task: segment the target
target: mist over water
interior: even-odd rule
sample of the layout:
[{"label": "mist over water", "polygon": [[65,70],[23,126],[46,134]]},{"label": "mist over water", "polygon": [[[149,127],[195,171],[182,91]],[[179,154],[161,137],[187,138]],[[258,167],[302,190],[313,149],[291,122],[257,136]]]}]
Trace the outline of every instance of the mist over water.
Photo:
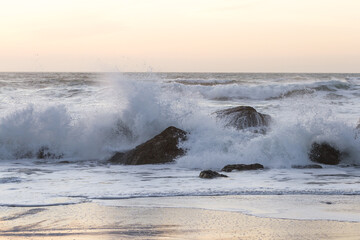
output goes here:
[{"label": "mist over water", "polygon": [[[71,172],[67,167],[55,165],[62,159],[81,166],[75,174],[84,177],[90,174],[94,184],[102,179],[116,185],[120,190],[114,193],[113,186],[107,190],[87,190],[83,195],[94,197],[108,196],[119,197],[190,194],[235,194],[250,190],[244,185],[242,190],[230,184],[228,189],[221,189],[220,185],[209,191],[202,183],[191,187],[178,189],[179,182],[187,186],[186,180],[196,178],[199,169],[219,170],[227,164],[240,163],[260,163],[274,172],[265,171],[251,178],[258,182],[250,191],[291,192],[302,187],[300,191],[356,193],[356,182],[360,180],[357,175],[350,179],[339,180],[338,184],[325,189],[318,184],[309,186],[302,176],[289,189],[282,186],[276,174],[287,168],[285,175],[294,176],[291,166],[311,164],[307,154],[313,141],[327,141],[346,154],[340,167],[330,167],[320,171],[353,171],[353,168],[341,168],[341,166],[360,165],[360,144],[356,128],[360,113],[359,105],[360,75],[352,74],[263,74],[241,73],[237,74],[211,73],[119,73],[105,74],[83,73],[0,73],[0,164],[4,165],[5,171],[0,174],[0,187],[27,181],[46,186],[38,172],[24,176],[24,169],[38,169],[39,160],[35,158],[39,150],[45,147],[48,151],[61,158],[42,160],[42,168],[50,169],[51,179],[58,179],[57,171]],[[186,155],[178,159],[175,164],[167,164],[159,166],[116,166],[101,165],[116,151],[124,151],[132,148],[161,132],[169,126],[175,126],[189,132],[188,140],[180,145],[188,151]],[[236,106],[252,106],[260,112],[272,116],[271,124],[266,134],[226,127],[213,113],[218,110]],[[175,180],[167,180],[168,188],[156,181],[162,181],[155,177],[163,167],[172,173]],[[109,167],[122,172],[125,176],[116,182],[111,176],[106,176]],[[146,192],[140,184],[147,174],[155,176]],[[260,183],[268,177],[277,183],[267,189]],[[69,196],[72,189],[64,186],[62,196]],[[94,165],[98,172],[97,179],[91,172]],[[20,172],[11,170],[17,162]],[[69,181],[69,175],[65,174],[63,181]],[[52,194],[58,196],[58,192]]]}]

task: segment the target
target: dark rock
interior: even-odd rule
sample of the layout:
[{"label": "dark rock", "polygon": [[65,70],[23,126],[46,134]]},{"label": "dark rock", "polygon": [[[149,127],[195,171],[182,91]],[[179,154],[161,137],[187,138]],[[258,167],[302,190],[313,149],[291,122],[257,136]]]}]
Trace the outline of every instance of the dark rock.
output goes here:
[{"label": "dark rock", "polygon": [[38,159],[59,159],[63,157],[63,154],[56,154],[49,152],[49,148],[45,146],[44,146],[39,149],[39,150],[36,154],[36,155]]},{"label": "dark rock", "polygon": [[265,127],[269,126],[271,119],[270,115],[259,113],[253,108],[249,106],[241,106],[218,111],[215,113],[219,119],[223,119],[225,122],[225,126],[228,127],[230,126],[239,129],[244,129],[252,127],[261,127],[260,132],[265,132]]},{"label": "dark rock", "polygon": [[311,149],[309,153],[309,157],[311,161],[326,164],[332,165],[336,165],[340,162],[341,152],[327,143],[322,143],[320,144],[316,142],[312,144]]},{"label": "dark rock", "polygon": [[227,172],[231,172],[233,170],[243,171],[248,170],[254,170],[263,169],[264,167],[263,165],[256,163],[254,164],[238,164],[226,165],[221,171]]},{"label": "dark rock", "polygon": [[125,161],[127,156],[126,153],[130,153],[128,152],[133,151],[136,149],[134,149],[124,153],[126,152],[117,152],[108,160],[112,163],[122,164],[126,164]]},{"label": "dark rock", "polygon": [[297,169],[319,169],[324,168],[320,165],[316,164],[311,164],[307,165],[293,165],[290,167]]},{"label": "dark rock", "polygon": [[205,170],[201,172],[200,171],[199,177],[202,178],[210,179],[220,177],[229,177],[223,174],[221,174],[215,171],[209,170]]},{"label": "dark rock", "polygon": [[156,164],[172,162],[176,158],[181,156],[185,154],[184,150],[178,147],[178,142],[186,140],[186,132],[180,129],[171,126],[166,129],[162,132],[153,138],[131,150],[126,152],[117,152],[109,161],[116,164],[134,165],[149,164]]},{"label": "dark rock", "polygon": [[60,161],[57,163],[62,164],[70,164],[70,161]]}]

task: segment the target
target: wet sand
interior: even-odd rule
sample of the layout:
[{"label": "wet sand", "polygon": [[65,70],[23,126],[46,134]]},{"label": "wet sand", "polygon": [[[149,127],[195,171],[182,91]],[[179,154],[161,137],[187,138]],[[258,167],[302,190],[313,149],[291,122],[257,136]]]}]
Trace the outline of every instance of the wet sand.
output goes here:
[{"label": "wet sand", "polygon": [[237,212],[189,208],[139,207],[109,206],[96,203],[84,203],[75,205],[42,207],[0,207],[0,239],[121,239],[360,239],[360,222],[346,222],[322,220],[298,220],[256,217]]}]

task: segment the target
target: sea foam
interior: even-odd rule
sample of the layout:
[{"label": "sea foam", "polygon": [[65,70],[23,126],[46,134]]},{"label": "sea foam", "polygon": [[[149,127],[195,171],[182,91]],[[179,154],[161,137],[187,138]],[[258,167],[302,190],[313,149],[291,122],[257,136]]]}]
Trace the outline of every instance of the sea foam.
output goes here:
[{"label": "sea foam", "polygon": [[[56,155],[63,155],[66,159],[97,160],[102,161],[110,157],[114,151],[126,151],[156,135],[169,126],[175,126],[189,132],[189,139],[180,145],[188,151],[185,156],[176,161],[179,166],[190,168],[220,168],[226,164],[237,163],[251,163],[258,162],[270,168],[287,167],[300,164],[309,164],[308,151],[313,141],[327,141],[346,153],[344,164],[359,164],[359,139],[355,137],[355,126],[356,112],[351,114],[351,102],[346,102],[352,95],[353,89],[357,89],[356,80],[336,79],[296,81],[292,80],[256,81],[250,84],[232,79],[230,84],[224,84],[224,79],[208,80],[215,84],[201,85],[197,84],[200,80],[189,80],[195,84],[185,84],[170,80],[165,80],[155,74],[135,75],[117,74],[88,83],[81,80],[77,85],[70,81],[64,82],[59,86],[52,81],[45,82],[41,94],[37,95],[38,87],[32,90],[26,89],[34,92],[28,104],[26,98],[21,102],[22,89],[18,90],[18,96],[13,91],[17,105],[8,98],[9,105],[18,107],[12,110],[5,108],[0,119],[0,159],[35,158],[38,150],[43,146]],[[272,116],[272,123],[267,134],[259,134],[246,130],[238,130],[225,126],[212,112],[237,105],[251,105],[261,112]],[[333,92],[345,96],[347,99],[327,99],[323,92]],[[70,91],[76,89],[78,94],[72,97],[61,93]],[[220,101],[212,100],[221,97],[237,98],[229,101]],[[337,105],[346,105],[340,109],[347,112],[342,117]],[[289,92],[304,90],[301,94],[289,94]],[[49,102],[44,102],[44,98],[48,98]],[[279,97],[287,94],[287,98]],[[58,94],[50,95],[53,91]]]}]

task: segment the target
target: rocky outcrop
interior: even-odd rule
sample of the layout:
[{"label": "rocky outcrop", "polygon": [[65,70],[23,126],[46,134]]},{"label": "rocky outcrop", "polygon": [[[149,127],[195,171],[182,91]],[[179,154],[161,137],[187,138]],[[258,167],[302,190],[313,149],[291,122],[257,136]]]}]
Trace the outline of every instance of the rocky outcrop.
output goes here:
[{"label": "rocky outcrop", "polygon": [[40,148],[36,154],[36,157],[39,159],[59,159],[63,157],[63,154],[57,154],[50,152],[49,148],[46,146],[44,146]]},{"label": "rocky outcrop", "polygon": [[156,164],[172,162],[175,159],[185,154],[185,150],[178,147],[179,141],[185,141],[187,133],[184,131],[175,127],[171,126],[166,129],[162,132],[153,138],[131,150],[126,152],[117,152],[109,161],[115,164],[135,165],[150,164]]},{"label": "rocky outcrop", "polygon": [[199,177],[201,178],[210,179],[220,177],[229,177],[223,174],[221,174],[215,171],[209,170],[205,170],[201,172],[200,171]]},{"label": "rocky outcrop", "polygon": [[290,167],[297,169],[319,169],[324,168],[320,165],[316,164],[311,164],[307,165],[293,165]]},{"label": "rocky outcrop", "polygon": [[234,170],[242,171],[249,170],[254,170],[263,169],[264,167],[263,165],[256,163],[254,164],[237,164],[227,165],[224,167],[223,167],[221,171],[228,172],[230,172]]},{"label": "rocky outcrop", "polygon": [[335,165],[339,164],[339,163],[341,159],[341,152],[327,143],[322,143],[320,144],[316,142],[312,144],[311,149],[309,153],[309,157],[311,161],[324,164]]},{"label": "rocky outcrop", "polygon": [[261,128],[261,132],[265,132],[265,127],[269,126],[271,119],[270,115],[259,113],[253,108],[249,106],[241,106],[218,111],[214,113],[218,117],[216,118],[222,119],[225,123],[225,127],[234,127],[237,129],[244,129],[252,127]]},{"label": "rocky outcrop", "polygon": [[72,162],[68,161],[59,161],[58,164],[70,164]]}]

